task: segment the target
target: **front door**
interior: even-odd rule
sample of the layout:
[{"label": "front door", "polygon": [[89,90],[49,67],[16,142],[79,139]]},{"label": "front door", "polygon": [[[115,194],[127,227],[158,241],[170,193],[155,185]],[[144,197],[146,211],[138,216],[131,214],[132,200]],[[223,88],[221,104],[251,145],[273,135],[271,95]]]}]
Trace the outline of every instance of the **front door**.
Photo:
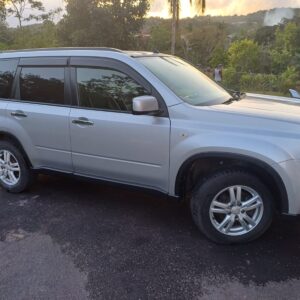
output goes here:
[{"label": "front door", "polygon": [[140,116],[132,115],[132,99],[137,96],[151,94],[151,88],[141,80],[139,76],[135,77],[133,73],[128,74],[125,69],[119,70],[117,64],[108,65],[107,63],[102,67],[98,61],[97,66],[82,65],[72,68],[74,80],[77,84],[78,108],[71,108],[70,121],[72,152],[72,156],[75,173],[111,181],[152,188],[166,192],[168,188],[169,156],[170,121],[168,117],[162,117],[144,115]]}]

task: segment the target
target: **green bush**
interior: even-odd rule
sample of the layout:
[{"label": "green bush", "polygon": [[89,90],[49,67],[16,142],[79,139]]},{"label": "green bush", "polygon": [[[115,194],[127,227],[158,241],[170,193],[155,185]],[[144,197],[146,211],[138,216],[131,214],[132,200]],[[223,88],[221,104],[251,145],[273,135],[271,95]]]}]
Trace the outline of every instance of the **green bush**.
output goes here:
[{"label": "green bush", "polygon": [[0,51],[3,50],[9,49],[7,48],[9,47],[5,44],[1,42],[0,43]]},{"label": "green bush", "polygon": [[286,71],[280,75],[268,74],[257,74],[237,72],[234,68],[230,67],[223,71],[224,77],[223,84],[226,88],[246,92],[253,92],[269,94],[289,95],[289,89],[297,89],[300,85],[300,75],[296,67],[288,67]]},{"label": "green bush", "polygon": [[294,67],[288,67],[286,71],[280,76],[280,89],[283,93],[287,94],[289,93],[289,89],[295,89],[298,85],[299,87],[300,75],[296,68]]},{"label": "green bush", "polygon": [[243,74],[241,77],[240,82],[240,86],[242,91],[253,92],[280,92],[279,88],[280,84],[280,77],[276,75],[270,74]]},{"label": "green bush", "polygon": [[240,77],[238,72],[233,67],[229,67],[223,70],[223,84],[226,88],[236,90],[240,90]]}]

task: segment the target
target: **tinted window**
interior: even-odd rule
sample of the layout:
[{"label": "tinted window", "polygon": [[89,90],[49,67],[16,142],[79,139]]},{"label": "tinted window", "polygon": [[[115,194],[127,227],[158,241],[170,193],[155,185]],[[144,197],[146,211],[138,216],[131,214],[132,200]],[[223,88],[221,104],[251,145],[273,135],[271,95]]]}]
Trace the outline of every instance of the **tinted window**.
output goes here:
[{"label": "tinted window", "polygon": [[134,97],[145,95],[149,95],[149,92],[135,81],[123,73],[113,70],[107,69],[77,68],[77,77],[79,94],[80,104],[81,107],[109,110],[118,111],[132,111],[132,101]]},{"label": "tinted window", "polygon": [[18,63],[18,60],[14,60],[10,59],[12,60],[0,60],[0,98],[9,98],[10,96],[13,81],[16,71]]},{"label": "tinted window", "polygon": [[64,68],[53,68],[48,67],[44,68],[22,68],[20,79],[20,99],[26,101],[36,102],[48,104],[64,104]]}]

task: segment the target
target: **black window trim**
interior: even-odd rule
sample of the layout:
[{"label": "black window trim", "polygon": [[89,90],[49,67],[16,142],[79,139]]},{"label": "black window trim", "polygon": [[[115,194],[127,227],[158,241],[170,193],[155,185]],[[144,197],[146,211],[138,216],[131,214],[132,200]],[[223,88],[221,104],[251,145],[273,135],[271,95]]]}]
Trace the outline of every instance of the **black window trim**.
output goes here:
[{"label": "black window trim", "polygon": [[45,67],[49,66],[58,67],[68,67],[69,57],[64,56],[50,57],[44,56],[42,57],[28,57],[20,58],[19,62],[19,66],[22,67]]},{"label": "black window trim", "polygon": [[20,59],[20,58],[15,57],[17,58],[1,58],[0,61],[16,61],[16,70],[14,71],[12,83],[10,89],[9,97],[7,98],[1,98],[0,96],[0,100],[3,101],[11,101],[13,99],[14,87],[15,82],[17,75],[18,67]]},{"label": "black window trim", "polygon": [[157,98],[160,107],[162,112],[158,117],[169,117],[168,110],[165,102],[162,97],[149,81],[147,81],[144,77],[131,67],[125,63],[113,58],[89,57],[71,57],[70,60],[71,80],[72,84],[71,85],[74,92],[72,93],[73,105],[75,104],[78,109],[90,110],[99,111],[119,113],[132,114],[132,112],[128,111],[111,110],[105,109],[80,107],[79,98],[78,86],[77,79],[77,68],[101,68],[114,70],[122,73],[128,76],[144,87],[152,95]]}]

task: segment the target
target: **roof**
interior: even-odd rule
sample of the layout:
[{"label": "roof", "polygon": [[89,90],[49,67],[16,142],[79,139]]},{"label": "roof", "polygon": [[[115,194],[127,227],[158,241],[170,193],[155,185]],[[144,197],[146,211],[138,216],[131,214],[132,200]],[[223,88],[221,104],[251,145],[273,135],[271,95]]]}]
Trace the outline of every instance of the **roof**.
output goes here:
[{"label": "roof", "polygon": [[152,52],[138,51],[124,51],[117,49],[113,48],[101,47],[62,47],[58,48],[48,48],[26,49],[14,50],[0,51],[0,58],[3,57],[5,58],[10,57],[31,57],[33,53],[35,57],[36,56],[67,56],[78,55],[80,56],[85,55],[90,56],[94,55],[98,56],[101,52],[103,55],[105,51],[105,53],[125,55],[130,57],[153,56],[159,56],[162,54]]},{"label": "roof", "polygon": [[122,53],[123,51],[118,49],[105,47],[59,47],[55,48],[42,48],[26,49],[12,50],[0,51],[0,53],[12,53],[27,52],[31,52],[50,51],[64,51],[69,50],[67,51],[74,50],[86,50],[103,51],[107,51],[118,52]]}]

